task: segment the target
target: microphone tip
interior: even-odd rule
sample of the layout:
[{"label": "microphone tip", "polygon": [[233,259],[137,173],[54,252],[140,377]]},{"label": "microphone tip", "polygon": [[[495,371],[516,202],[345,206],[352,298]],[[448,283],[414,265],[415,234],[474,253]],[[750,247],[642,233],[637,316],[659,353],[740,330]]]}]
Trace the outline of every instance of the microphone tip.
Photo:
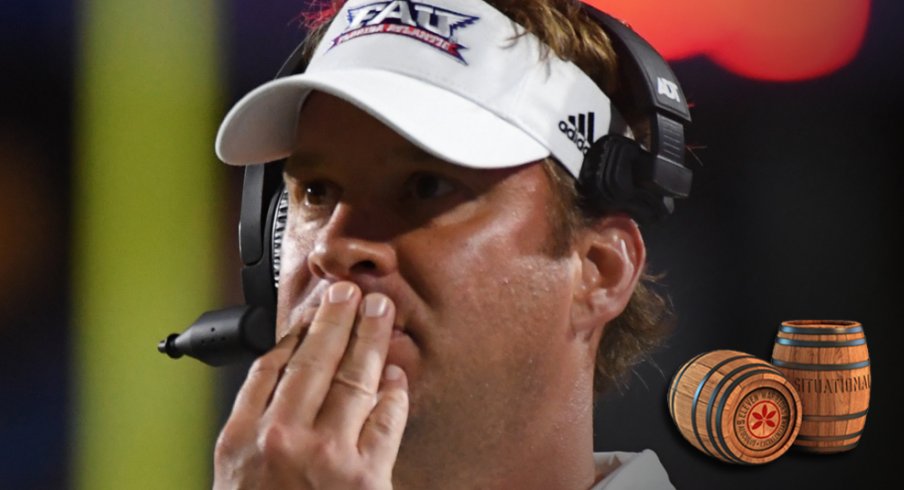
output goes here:
[{"label": "microphone tip", "polygon": [[180,334],[174,333],[169,335],[166,339],[162,340],[158,343],[157,348],[158,352],[168,355],[171,358],[176,359],[182,357],[183,354],[177,349],[175,345],[175,340]]}]

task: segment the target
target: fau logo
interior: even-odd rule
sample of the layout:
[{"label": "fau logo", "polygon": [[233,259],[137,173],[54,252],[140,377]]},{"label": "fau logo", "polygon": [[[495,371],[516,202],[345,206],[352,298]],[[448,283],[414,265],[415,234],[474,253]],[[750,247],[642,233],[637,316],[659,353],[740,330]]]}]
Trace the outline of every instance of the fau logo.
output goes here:
[{"label": "fau logo", "polygon": [[348,10],[348,25],[344,32],[333,40],[330,49],[338,45],[362,36],[382,33],[402,35],[429,45],[451,56],[462,63],[467,64],[459,51],[467,48],[453,40],[456,29],[468,26],[476,22],[480,18],[455,12],[423,3],[418,3],[406,0],[394,0],[377,2]]}]

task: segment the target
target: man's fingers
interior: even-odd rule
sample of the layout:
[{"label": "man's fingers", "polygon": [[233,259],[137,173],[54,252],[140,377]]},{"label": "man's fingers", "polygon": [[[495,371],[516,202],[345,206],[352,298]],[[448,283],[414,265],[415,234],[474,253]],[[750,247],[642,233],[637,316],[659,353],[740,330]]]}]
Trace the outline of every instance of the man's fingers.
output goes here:
[{"label": "man's fingers", "polygon": [[274,416],[278,419],[308,425],[312,424],[323,403],[337,368],[346,350],[351,330],[355,319],[358,301],[361,293],[357,286],[349,282],[340,282],[330,286],[317,313],[308,330],[304,341],[295,351],[288,361],[283,377],[276,388],[271,409]]},{"label": "man's fingers", "polygon": [[274,348],[260,357],[252,364],[245,381],[236,396],[233,408],[233,417],[242,416],[257,419],[266,410],[268,403],[284,367],[300,341],[300,336],[297,331],[282,338]]},{"label": "man's fingers", "polygon": [[363,425],[376,404],[381,375],[385,361],[395,316],[394,306],[387,296],[377,293],[366,295],[363,301],[358,322],[343,360],[334,377],[333,382],[316,422],[316,426],[340,435],[351,441],[356,441]]},{"label": "man's fingers", "polygon": [[407,378],[403,370],[394,365],[389,365],[385,367],[383,383],[378,396],[378,402],[365,423],[362,429],[359,441],[359,451],[362,456],[370,461],[374,467],[387,469],[390,473],[395,463],[408,416],[409,404]]}]

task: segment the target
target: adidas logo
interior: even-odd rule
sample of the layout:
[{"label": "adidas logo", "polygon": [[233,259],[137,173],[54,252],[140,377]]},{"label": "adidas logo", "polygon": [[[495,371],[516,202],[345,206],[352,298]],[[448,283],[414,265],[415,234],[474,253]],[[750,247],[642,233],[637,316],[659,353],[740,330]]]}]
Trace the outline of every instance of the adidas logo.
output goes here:
[{"label": "adidas logo", "polygon": [[568,116],[567,121],[564,120],[559,122],[559,130],[571,140],[582,153],[586,154],[589,150],[591,145],[594,140],[594,127],[595,115],[592,111],[588,113]]}]

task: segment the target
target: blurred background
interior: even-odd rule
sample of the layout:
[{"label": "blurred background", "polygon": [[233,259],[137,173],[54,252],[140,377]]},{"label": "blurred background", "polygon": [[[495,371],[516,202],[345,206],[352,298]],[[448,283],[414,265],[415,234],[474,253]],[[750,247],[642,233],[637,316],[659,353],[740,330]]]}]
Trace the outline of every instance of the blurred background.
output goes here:
[{"label": "blurred background", "polygon": [[[592,2],[626,20],[670,59],[693,109],[688,141],[693,148],[694,189],[670,221],[645,231],[653,270],[663,272],[679,321],[668,346],[636,370],[629,388],[601,399],[595,431],[596,450],[656,450],[678,488],[838,488],[883,483],[893,469],[887,438],[902,431],[891,401],[898,374],[901,277],[901,171],[904,3],[893,0],[631,0],[600,0]],[[99,488],[208,488],[213,442],[229,408],[241,367],[217,371],[191,361],[172,362],[155,352],[156,341],[173,331],[182,330],[204,311],[240,302],[236,237],[242,171],[217,164],[212,145],[218,121],[241,95],[271,77],[305,34],[297,16],[308,4],[303,0],[213,1],[11,0],[0,5],[0,487],[14,489]],[[858,320],[864,324],[873,369],[872,401],[865,431],[855,451],[817,458],[791,450],[776,462],[758,467],[736,467],[714,461],[691,447],[673,426],[664,403],[667,383],[680,365],[702,351],[735,348],[768,360],[780,321],[805,318]]]}]

